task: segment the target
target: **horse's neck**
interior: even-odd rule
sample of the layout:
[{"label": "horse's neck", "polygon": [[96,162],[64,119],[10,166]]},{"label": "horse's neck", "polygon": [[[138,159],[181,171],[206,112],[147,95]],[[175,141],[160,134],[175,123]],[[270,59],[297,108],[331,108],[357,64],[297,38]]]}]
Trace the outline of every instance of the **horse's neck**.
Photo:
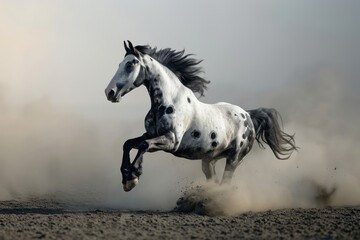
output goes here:
[{"label": "horse's neck", "polygon": [[175,74],[171,72],[168,68],[155,61],[151,61],[148,65],[148,73],[146,86],[150,96],[152,104],[152,106],[158,106],[164,103],[171,103],[177,96],[185,86],[182,84]]}]

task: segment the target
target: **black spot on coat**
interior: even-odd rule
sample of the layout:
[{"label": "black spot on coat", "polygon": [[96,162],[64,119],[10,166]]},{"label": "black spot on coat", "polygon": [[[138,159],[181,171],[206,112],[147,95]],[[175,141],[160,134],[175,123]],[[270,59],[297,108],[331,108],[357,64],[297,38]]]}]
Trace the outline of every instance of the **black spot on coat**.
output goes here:
[{"label": "black spot on coat", "polygon": [[198,130],[194,130],[191,134],[192,137],[195,138],[199,138],[201,134]]},{"label": "black spot on coat", "polygon": [[166,108],[166,114],[172,114],[174,112],[174,108],[171,106],[170,106]]}]

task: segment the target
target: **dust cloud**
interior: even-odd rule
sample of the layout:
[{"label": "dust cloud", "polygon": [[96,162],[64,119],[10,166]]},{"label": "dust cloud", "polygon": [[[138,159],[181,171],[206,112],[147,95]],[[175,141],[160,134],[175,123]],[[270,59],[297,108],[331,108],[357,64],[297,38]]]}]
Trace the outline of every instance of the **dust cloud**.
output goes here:
[{"label": "dust cloud", "polygon": [[201,214],[216,215],[235,215],[247,211],[258,211],[272,209],[302,207],[302,208],[332,206],[352,206],[360,204],[360,174],[359,150],[360,138],[359,129],[356,125],[360,120],[360,113],[356,110],[359,102],[359,95],[352,94],[347,81],[338,73],[328,68],[310,73],[290,88],[283,88],[259,99],[257,104],[263,101],[268,103],[268,107],[277,107],[284,117],[285,130],[290,133],[296,133],[295,138],[297,144],[300,148],[298,152],[294,152],[291,158],[285,161],[276,160],[269,149],[265,151],[255,147],[245,159],[238,169],[232,186],[215,186],[211,184],[203,185],[196,182],[186,188],[182,196],[177,203],[177,211],[193,211]]},{"label": "dust cloud", "polygon": [[[132,209],[171,209],[177,197],[177,192],[187,181],[187,177],[183,177],[194,172],[193,164],[186,164],[182,161],[175,161],[175,157],[163,153],[147,154],[144,165],[145,172],[140,179],[140,185],[130,193],[124,193],[122,189],[120,170],[122,151],[122,145],[126,139],[142,134],[142,119],[139,119],[138,127],[131,127],[134,123],[131,112],[127,112],[128,118],[120,117],[125,114],[120,112],[117,116],[96,113],[92,115],[101,115],[105,117],[93,117],[86,115],[82,109],[63,107],[53,104],[50,99],[45,97],[39,101],[17,106],[1,102],[0,129],[0,200],[23,199],[35,197],[50,197],[74,206],[85,206],[118,207]],[[6,100],[6,94],[1,95]]]},{"label": "dust cloud", "polygon": [[[63,108],[54,104],[46,97],[40,101],[15,107],[6,103],[6,92],[2,87],[0,126],[0,200],[4,200],[33,197],[52,197],[68,203],[83,206],[96,206],[116,208],[169,210],[175,207],[178,197],[183,199],[177,205],[200,213],[234,215],[242,212],[294,207],[316,207],[360,204],[360,171],[359,130],[356,126],[360,119],[360,115],[356,107],[360,97],[352,93],[341,75],[330,70],[322,70],[310,74],[290,87],[263,95],[259,100],[251,99],[259,106],[278,108],[284,118],[284,128],[289,133],[296,133],[296,141],[300,149],[288,161],[279,161],[274,157],[269,149],[263,150],[255,147],[244,160],[237,170],[231,186],[220,187],[205,183],[200,161],[189,161],[161,152],[145,154],[144,172],[139,184],[131,193],[123,193],[119,169],[122,152],[122,144],[128,137],[142,134],[142,129],[129,127],[135,124],[141,126],[142,119],[136,120],[121,117],[124,113],[106,118],[92,118],[81,113],[79,109]],[[220,177],[223,171],[224,161],[219,161],[217,171]],[[146,106],[139,114],[145,116]]]}]

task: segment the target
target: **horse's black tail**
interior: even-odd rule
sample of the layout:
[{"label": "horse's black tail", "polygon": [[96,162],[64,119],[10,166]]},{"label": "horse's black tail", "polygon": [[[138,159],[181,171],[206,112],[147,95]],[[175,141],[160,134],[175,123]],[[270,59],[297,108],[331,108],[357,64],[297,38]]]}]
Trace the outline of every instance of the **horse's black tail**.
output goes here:
[{"label": "horse's black tail", "polygon": [[254,125],[255,131],[256,132],[255,137],[260,147],[265,148],[263,142],[270,146],[271,149],[277,158],[283,160],[288,159],[291,155],[294,150],[298,150],[295,144],[294,135],[290,135],[282,131],[279,122],[280,122],[282,127],[282,120],[280,115],[278,111],[274,109],[262,108],[251,110],[246,111],[249,113]]}]

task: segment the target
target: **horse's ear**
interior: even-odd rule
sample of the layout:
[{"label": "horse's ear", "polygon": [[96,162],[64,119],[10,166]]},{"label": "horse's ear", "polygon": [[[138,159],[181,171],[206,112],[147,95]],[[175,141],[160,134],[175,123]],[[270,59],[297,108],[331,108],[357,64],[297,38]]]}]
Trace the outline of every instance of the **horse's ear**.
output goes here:
[{"label": "horse's ear", "polygon": [[126,53],[129,53],[130,51],[129,47],[126,45],[126,41],[124,41],[124,47],[126,51]]},{"label": "horse's ear", "polygon": [[137,50],[135,46],[134,48],[133,45],[129,40],[127,40],[129,47],[126,46],[126,42],[124,40],[124,45],[127,52],[127,54],[133,54],[138,57],[142,54],[139,53],[141,52]]},{"label": "horse's ear", "polygon": [[132,43],[128,40],[128,43],[132,54],[133,53],[135,56],[140,57],[141,56],[141,52],[136,48],[138,47],[133,47]]},{"label": "horse's ear", "polygon": [[132,44],[129,40],[127,40],[130,50],[134,52],[134,48]]}]

